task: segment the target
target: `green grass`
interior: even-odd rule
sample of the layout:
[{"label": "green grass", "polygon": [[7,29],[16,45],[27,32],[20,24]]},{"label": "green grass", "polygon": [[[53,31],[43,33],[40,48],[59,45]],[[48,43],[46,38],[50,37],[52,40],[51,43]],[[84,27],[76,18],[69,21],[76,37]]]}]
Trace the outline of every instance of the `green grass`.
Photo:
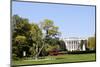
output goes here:
[{"label": "green grass", "polygon": [[58,63],[65,63],[74,62],[78,62],[91,61],[95,61],[96,60],[95,57],[95,53],[91,53],[93,54],[72,54],[68,55],[70,54],[56,56],[48,56],[44,58],[46,59],[41,59],[37,60],[37,61],[33,59],[29,60],[24,60],[16,61],[12,61],[12,65],[27,65],[34,64],[32,65],[41,64],[45,64]]}]

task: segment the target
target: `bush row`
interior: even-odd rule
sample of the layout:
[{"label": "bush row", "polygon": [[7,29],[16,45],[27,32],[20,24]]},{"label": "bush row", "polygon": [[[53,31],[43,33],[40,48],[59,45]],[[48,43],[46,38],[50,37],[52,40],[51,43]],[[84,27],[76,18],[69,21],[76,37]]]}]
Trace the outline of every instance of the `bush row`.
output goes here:
[{"label": "bush row", "polygon": [[68,51],[67,54],[85,54],[92,53],[96,53],[96,51],[94,50],[90,50],[92,51]]}]

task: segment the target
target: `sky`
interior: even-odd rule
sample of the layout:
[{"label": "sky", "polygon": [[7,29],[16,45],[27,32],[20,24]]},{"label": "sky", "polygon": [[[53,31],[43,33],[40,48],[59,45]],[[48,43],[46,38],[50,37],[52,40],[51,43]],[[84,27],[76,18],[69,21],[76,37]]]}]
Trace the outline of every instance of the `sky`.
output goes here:
[{"label": "sky", "polygon": [[35,22],[33,23],[40,23],[38,22],[45,20],[43,19],[48,19],[53,20],[55,25],[59,27],[59,31],[63,34],[60,36],[64,38],[69,37],[86,37],[93,36],[95,33],[95,6],[87,6],[73,5],[65,4],[67,5],[59,4],[51,4],[43,3],[27,2],[19,2],[13,1],[12,4],[12,15],[15,15],[16,14],[20,16],[21,17],[29,19],[30,24],[31,23]]}]

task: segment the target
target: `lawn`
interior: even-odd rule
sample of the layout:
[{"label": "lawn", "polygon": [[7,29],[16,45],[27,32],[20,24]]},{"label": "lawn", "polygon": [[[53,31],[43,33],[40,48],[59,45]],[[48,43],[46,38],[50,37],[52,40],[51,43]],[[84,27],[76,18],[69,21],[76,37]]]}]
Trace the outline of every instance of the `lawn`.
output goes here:
[{"label": "lawn", "polygon": [[12,65],[15,65],[13,66],[18,65],[32,65],[43,64],[47,64],[60,63],[64,63],[77,62],[91,61],[95,61],[96,60],[95,57],[96,59],[95,53],[91,53],[93,54],[68,54],[55,56],[47,56],[43,59],[35,60],[33,59],[27,60],[13,61],[12,60]]}]

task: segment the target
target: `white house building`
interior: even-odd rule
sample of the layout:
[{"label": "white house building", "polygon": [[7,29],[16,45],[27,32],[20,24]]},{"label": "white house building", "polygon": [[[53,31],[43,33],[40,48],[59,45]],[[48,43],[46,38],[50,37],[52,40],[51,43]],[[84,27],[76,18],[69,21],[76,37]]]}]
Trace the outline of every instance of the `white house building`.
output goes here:
[{"label": "white house building", "polygon": [[69,38],[63,38],[64,43],[65,41],[66,49],[69,51],[85,51],[86,49],[87,41],[88,40],[84,38],[83,40],[83,38],[71,37]]}]

